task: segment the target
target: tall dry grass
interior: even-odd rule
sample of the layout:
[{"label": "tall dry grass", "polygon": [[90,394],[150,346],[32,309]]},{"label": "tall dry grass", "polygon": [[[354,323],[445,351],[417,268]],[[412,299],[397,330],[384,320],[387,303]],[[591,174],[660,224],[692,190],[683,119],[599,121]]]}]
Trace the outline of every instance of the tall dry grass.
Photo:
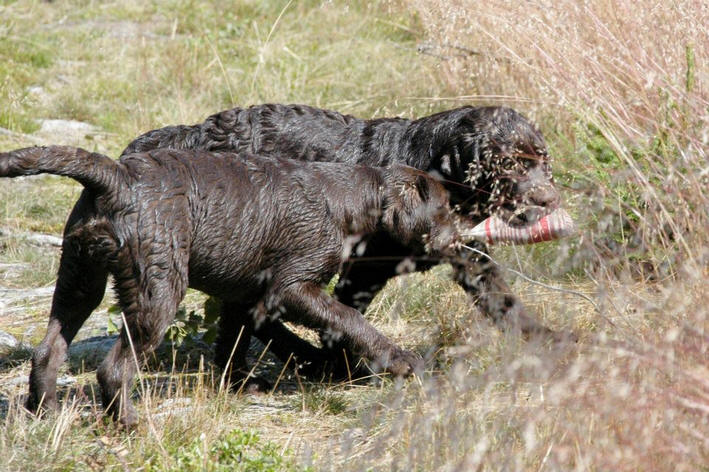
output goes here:
[{"label": "tall dry grass", "polygon": [[586,215],[603,231],[614,224],[598,214],[605,209],[623,223],[627,238],[647,251],[661,249],[678,254],[695,269],[707,261],[706,246],[709,223],[708,169],[709,117],[709,6],[703,1],[685,0],[669,4],[623,1],[573,2],[534,1],[521,3],[509,1],[478,2],[461,0],[446,2],[411,2],[419,14],[430,39],[424,49],[443,56],[440,67],[453,94],[492,98],[503,97],[532,114],[551,134],[561,138],[557,166],[567,172],[561,180],[586,192],[584,204],[590,210]]},{"label": "tall dry grass", "polygon": [[516,344],[505,338],[480,350],[480,327],[457,321],[458,339],[451,339],[448,375],[423,382],[422,387],[397,397],[397,409],[374,412],[371,423],[378,436],[364,454],[351,447],[345,454],[348,471],[370,467],[407,470],[705,470],[709,461],[709,269],[709,56],[709,6],[705,2],[685,0],[670,3],[618,1],[426,1],[410,0],[428,36],[420,51],[439,58],[439,72],[446,82],[446,98],[508,104],[524,110],[541,125],[554,151],[557,176],[582,227],[580,242],[565,248],[567,257],[555,261],[591,283],[595,309],[567,299],[560,308],[583,322],[582,342],[568,350]]}]

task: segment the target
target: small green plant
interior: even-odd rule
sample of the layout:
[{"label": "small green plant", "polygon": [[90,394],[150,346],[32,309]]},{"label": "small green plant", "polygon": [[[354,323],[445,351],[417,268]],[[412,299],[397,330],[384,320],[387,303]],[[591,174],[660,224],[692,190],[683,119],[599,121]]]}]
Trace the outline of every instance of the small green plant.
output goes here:
[{"label": "small green plant", "polygon": [[309,468],[297,467],[290,457],[290,451],[281,448],[269,441],[262,441],[256,432],[235,429],[223,435],[208,445],[204,433],[187,445],[179,448],[172,455],[175,461],[168,466],[164,464],[150,464],[144,469],[150,471],[171,470],[189,471],[228,472],[248,471],[253,472],[274,472],[304,470],[313,470]]},{"label": "small green plant", "polygon": [[328,294],[332,296],[334,294],[335,288],[336,288],[340,278],[340,274],[338,273],[333,276],[325,288],[325,290]]},{"label": "small green plant", "polygon": [[177,346],[181,346],[188,340],[193,338],[199,331],[203,318],[194,311],[187,312],[184,306],[180,306],[173,322],[166,332],[165,338]]},{"label": "small green plant", "polygon": [[[628,174],[629,170],[626,164],[618,153],[615,147],[599,128],[592,124],[586,123],[580,127],[577,133],[578,151],[583,160],[590,168],[585,178],[589,179],[589,183],[596,186],[600,185],[609,190],[605,200],[604,207],[617,209],[619,202],[623,209],[622,212],[625,219],[632,221],[638,221],[638,214],[637,209],[642,207],[642,190]],[[630,150],[631,155],[640,157],[646,154],[638,148]]]},{"label": "small green plant", "polygon": [[342,393],[328,389],[322,389],[319,385],[311,389],[307,389],[302,393],[302,397],[298,403],[305,410],[316,413],[322,412],[331,415],[340,415],[346,413],[349,406],[348,402]]},{"label": "small green plant", "polygon": [[188,313],[183,305],[179,308],[172,325],[168,328],[165,338],[178,346],[194,341],[202,330],[201,339],[208,344],[213,343],[216,337],[218,327],[217,323],[220,315],[222,302],[220,299],[210,297],[205,301],[203,313],[201,314],[193,310]]},{"label": "small green plant", "polygon": [[[215,341],[218,327],[217,324],[221,310],[221,300],[214,298],[209,298],[205,301],[203,313],[192,310],[188,312],[184,306],[180,306],[176,314],[173,322],[168,328],[165,335],[165,340],[169,341],[177,346],[181,346],[187,343],[193,342],[200,337],[203,342],[210,344]],[[120,320],[121,316],[121,309],[119,305],[113,305],[108,308],[108,313],[106,333],[110,335],[118,334],[120,330],[120,324],[115,320]]]},{"label": "small green plant", "polygon": [[120,331],[120,324],[114,320],[121,318],[121,309],[119,305],[113,305],[108,308],[108,311],[106,333],[108,335],[117,335]]}]

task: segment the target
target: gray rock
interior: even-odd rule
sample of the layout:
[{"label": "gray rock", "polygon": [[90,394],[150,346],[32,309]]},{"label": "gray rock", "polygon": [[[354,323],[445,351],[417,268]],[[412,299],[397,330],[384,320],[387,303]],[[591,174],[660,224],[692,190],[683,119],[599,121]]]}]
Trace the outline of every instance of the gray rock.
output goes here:
[{"label": "gray rock", "polygon": [[72,343],[68,352],[68,361],[71,369],[75,372],[81,370],[93,370],[97,368],[117,339],[117,336],[96,336]]},{"label": "gray rock", "polygon": [[78,134],[82,136],[88,134],[95,132],[98,130],[95,126],[88,123],[73,120],[51,119],[40,120],[40,128],[36,134]]},{"label": "gray rock", "polygon": [[23,289],[6,288],[0,286],[0,300],[3,300],[0,304],[0,316],[14,310],[11,309],[13,304],[26,300],[30,300],[34,303],[38,302],[42,299],[46,300],[52,297],[54,292],[54,286],[48,286],[35,288]]},{"label": "gray rock", "polygon": [[91,124],[74,120],[48,119],[42,119],[37,121],[40,125],[40,129],[34,133],[34,136],[52,144],[77,145],[84,143],[86,139],[93,139],[105,134],[101,129]]},{"label": "gray rock", "polygon": [[0,353],[5,353],[20,346],[19,341],[13,336],[3,331],[0,331]]},{"label": "gray rock", "polygon": [[27,91],[28,95],[38,101],[42,102],[46,102],[51,98],[49,94],[44,87],[36,85],[27,87]]},{"label": "gray rock", "polygon": [[48,234],[36,233],[28,233],[24,238],[33,244],[41,246],[45,246],[62,247],[63,242],[63,238],[58,236]]},{"label": "gray rock", "polygon": [[57,380],[57,386],[62,387],[72,385],[76,383],[76,378],[71,376],[66,375],[59,377]]},{"label": "gray rock", "polygon": [[[21,275],[23,271],[28,270],[28,264],[16,263],[0,263],[0,279],[10,279],[15,278]],[[7,303],[0,300],[0,309],[7,304]],[[0,237],[2,237],[2,231],[0,228]]]},{"label": "gray rock", "polygon": [[[69,347],[68,358],[70,371],[75,372],[95,370],[103,360],[115,342],[118,336],[96,336],[75,342]],[[200,356],[204,356],[207,361],[211,360],[212,352],[211,346],[197,338],[176,348],[175,362],[180,365],[189,360],[193,364],[199,360]],[[157,368],[161,363],[163,368],[168,368],[173,360],[173,347],[170,342],[164,341],[149,358],[149,365],[153,368]]]},{"label": "gray rock", "polygon": [[13,387],[23,386],[27,385],[29,382],[29,376],[27,375],[20,375],[20,376],[13,378],[8,381],[3,383],[7,386],[15,386]]},{"label": "gray rock", "polygon": [[[21,375],[4,382],[4,386],[23,387],[29,384],[29,375]],[[63,375],[57,378],[57,386],[62,387],[72,385],[76,383],[76,378],[71,376]]]}]

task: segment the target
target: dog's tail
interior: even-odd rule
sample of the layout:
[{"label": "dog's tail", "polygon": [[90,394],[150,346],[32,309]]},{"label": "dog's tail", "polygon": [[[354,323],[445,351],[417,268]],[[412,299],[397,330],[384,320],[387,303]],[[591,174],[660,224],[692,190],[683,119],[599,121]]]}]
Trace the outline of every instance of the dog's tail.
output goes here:
[{"label": "dog's tail", "polygon": [[125,181],[125,171],[119,163],[104,155],[90,152],[80,148],[65,146],[49,146],[47,147],[32,147],[20,149],[0,154],[0,177],[13,177],[46,173],[70,177],[78,181],[85,187],[98,193],[115,193]]}]

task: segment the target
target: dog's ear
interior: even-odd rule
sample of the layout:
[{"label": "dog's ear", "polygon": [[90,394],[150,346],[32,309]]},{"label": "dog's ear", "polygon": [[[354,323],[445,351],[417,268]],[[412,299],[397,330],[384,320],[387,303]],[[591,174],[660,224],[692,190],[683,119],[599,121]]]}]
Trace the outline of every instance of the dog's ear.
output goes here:
[{"label": "dog's ear", "polygon": [[422,175],[416,177],[414,185],[422,202],[428,201],[430,192],[429,187],[429,179]]},{"label": "dog's ear", "polygon": [[404,244],[408,244],[411,240],[415,239],[419,230],[420,217],[419,213],[428,196],[429,191],[427,179],[424,175],[411,175],[413,171],[405,170],[402,176],[397,176],[396,181],[390,188],[390,193],[385,203],[382,220],[387,230],[398,240]]},{"label": "dog's ear", "polygon": [[479,161],[481,149],[479,140],[480,136],[478,129],[479,125],[476,120],[475,109],[464,109],[449,123],[439,131],[434,139],[430,150],[431,164],[430,169],[440,173],[444,179],[459,182],[463,182],[469,167],[472,163]]},{"label": "dog's ear", "polygon": [[417,241],[419,245],[424,243],[433,233],[437,234],[442,229],[436,228],[442,224],[448,224],[449,212],[448,194],[442,184],[429,176],[416,171],[417,175],[410,173],[393,187],[391,195],[387,202],[383,215],[383,223],[392,236],[405,245]]},{"label": "dog's ear", "polygon": [[439,149],[437,154],[432,155],[431,164],[429,171],[433,171],[440,174],[444,180],[457,180],[465,173],[461,166],[461,148],[464,143],[461,142],[460,137],[452,137],[443,148]]},{"label": "dog's ear", "polygon": [[450,177],[452,172],[451,169],[450,160],[450,156],[449,154],[445,154],[440,157],[440,162],[438,168],[442,174],[448,177]]},{"label": "dog's ear", "polygon": [[408,190],[400,193],[401,198],[402,210],[398,215],[397,227],[395,228],[405,239],[425,244],[427,250],[440,255],[451,251],[460,238],[449,207],[448,193],[440,183],[425,175],[417,175]]}]

